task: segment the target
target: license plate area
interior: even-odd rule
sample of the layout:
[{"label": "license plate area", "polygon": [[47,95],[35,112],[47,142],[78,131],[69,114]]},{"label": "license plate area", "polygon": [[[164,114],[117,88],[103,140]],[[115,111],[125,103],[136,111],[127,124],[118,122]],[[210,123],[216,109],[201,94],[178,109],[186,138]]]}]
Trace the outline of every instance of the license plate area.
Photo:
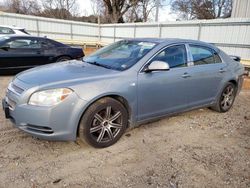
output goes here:
[{"label": "license plate area", "polygon": [[8,119],[10,118],[9,108],[7,107],[5,107],[4,110],[5,114],[5,118]]},{"label": "license plate area", "polygon": [[8,105],[5,99],[4,101],[3,99],[2,104],[5,115],[5,118],[8,119],[10,118],[10,110]]}]

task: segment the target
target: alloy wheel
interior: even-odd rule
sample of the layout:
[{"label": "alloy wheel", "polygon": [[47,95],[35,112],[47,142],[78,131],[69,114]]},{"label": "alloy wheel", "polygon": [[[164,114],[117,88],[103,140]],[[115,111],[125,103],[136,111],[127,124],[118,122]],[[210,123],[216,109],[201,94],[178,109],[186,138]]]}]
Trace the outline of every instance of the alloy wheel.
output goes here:
[{"label": "alloy wheel", "polygon": [[233,86],[232,85],[228,85],[224,90],[222,94],[221,103],[220,101],[221,108],[225,111],[229,109],[232,105],[234,101],[235,95],[235,90]]},{"label": "alloy wheel", "polygon": [[106,109],[104,109],[96,113],[95,113],[90,130],[90,133],[92,137],[93,138],[97,141],[95,142],[101,143],[108,142],[114,140],[120,131],[122,127],[122,115],[121,111],[115,111],[111,106],[107,106]]}]

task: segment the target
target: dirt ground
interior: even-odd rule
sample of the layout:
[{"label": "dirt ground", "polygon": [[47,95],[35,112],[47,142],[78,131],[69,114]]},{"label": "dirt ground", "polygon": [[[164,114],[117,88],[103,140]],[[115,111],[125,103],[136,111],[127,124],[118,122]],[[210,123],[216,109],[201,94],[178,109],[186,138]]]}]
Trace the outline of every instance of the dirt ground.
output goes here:
[{"label": "dirt ground", "polygon": [[[4,118],[3,110],[0,110],[0,187],[8,188],[19,187],[99,187],[168,187],[172,188],[183,187],[250,187],[250,92],[243,91],[237,98],[233,108],[227,113],[220,114],[207,109],[200,109],[168,118],[149,124],[143,125],[126,133],[118,143],[106,149],[95,149],[85,145],[80,145],[73,142],[50,142],[37,139],[13,127],[11,123]],[[0,98],[3,98],[8,83],[12,77],[0,77]]]}]

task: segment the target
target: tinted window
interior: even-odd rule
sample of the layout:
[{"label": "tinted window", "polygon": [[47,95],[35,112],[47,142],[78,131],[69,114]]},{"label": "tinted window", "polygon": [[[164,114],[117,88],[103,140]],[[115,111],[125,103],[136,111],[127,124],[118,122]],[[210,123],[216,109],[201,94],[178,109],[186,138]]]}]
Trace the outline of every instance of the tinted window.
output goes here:
[{"label": "tinted window", "polygon": [[31,35],[24,29],[20,29],[20,31],[26,34]]},{"label": "tinted window", "polygon": [[53,44],[52,43],[52,42],[48,40],[42,40],[41,42],[42,48],[50,48],[57,47]]},{"label": "tinted window", "polygon": [[212,64],[215,63],[221,63],[221,60],[219,56],[214,50],[204,47],[200,46],[190,45],[190,49],[193,59],[194,65]]},{"label": "tinted window", "polygon": [[170,68],[172,68],[186,66],[186,50],[185,45],[175,45],[177,46],[172,46],[167,48],[162,51],[151,60],[151,62],[154,61],[163,61],[169,64]]},{"label": "tinted window", "polygon": [[36,48],[41,48],[41,42],[40,44],[39,40],[35,39],[15,39],[9,42],[7,42],[6,46],[9,46],[11,48],[33,48],[31,49]]},{"label": "tinted window", "polygon": [[12,29],[4,27],[0,27],[0,34],[14,34],[14,31]]}]

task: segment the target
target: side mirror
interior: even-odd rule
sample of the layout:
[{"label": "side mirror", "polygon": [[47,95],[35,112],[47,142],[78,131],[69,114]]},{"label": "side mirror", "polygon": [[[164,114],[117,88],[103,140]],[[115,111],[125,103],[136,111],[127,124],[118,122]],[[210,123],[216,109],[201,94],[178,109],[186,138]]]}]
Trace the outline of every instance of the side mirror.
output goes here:
[{"label": "side mirror", "polygon": [[160,71],[166,71],[170,69],[169,64],[163,61],[153,61],[145,70],[145,72]]}]

